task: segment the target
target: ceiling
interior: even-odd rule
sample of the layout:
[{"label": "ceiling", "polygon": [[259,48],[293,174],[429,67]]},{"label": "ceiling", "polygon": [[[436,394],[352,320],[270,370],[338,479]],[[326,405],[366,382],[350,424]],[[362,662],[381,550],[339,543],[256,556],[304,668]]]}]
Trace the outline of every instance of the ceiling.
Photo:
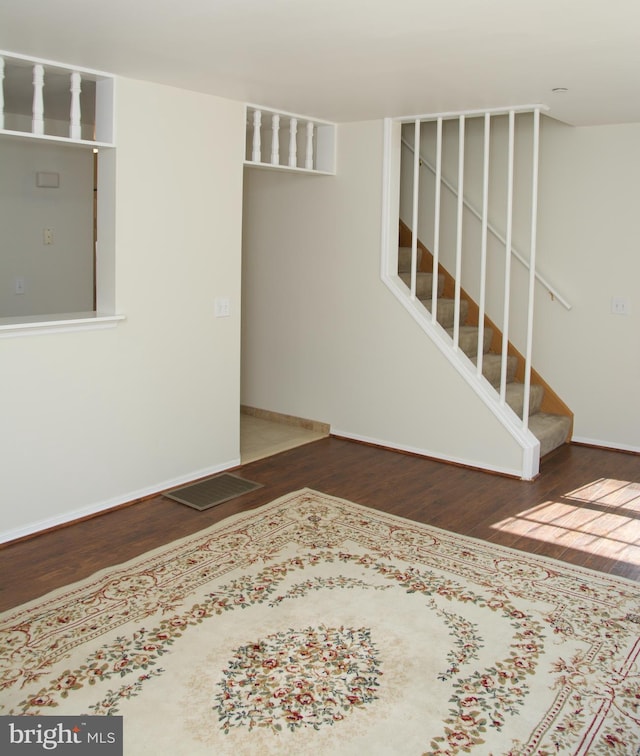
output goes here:
[{"label": "ceiling", "polygon": [[[0,49],[226,97],[339,122],[525,104],[547,104],[553,117],[574,125],[640,122],[640,1],[632,0],[467,0],[100,0],[0,0]],[[551,91],[560,87],[569,90],[561,94]]]}]

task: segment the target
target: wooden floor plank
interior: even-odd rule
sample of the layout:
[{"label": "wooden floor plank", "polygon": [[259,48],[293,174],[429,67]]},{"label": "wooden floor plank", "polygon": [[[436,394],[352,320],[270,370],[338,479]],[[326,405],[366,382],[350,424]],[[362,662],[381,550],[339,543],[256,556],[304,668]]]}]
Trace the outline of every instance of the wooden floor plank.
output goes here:
[{"label": "wooden floor plank", "polygon": [[254,508],[294,490],[308,487],[394,514],[467,535],[640,581],[640,515],[637,497],[640,487],[640,458],[636,455],[572,445],[563,446],[543,460],[542,472],[534,482],[526,482],[335,438],[327,438],[239,467],[233,472],[263,484],[262,488],[202,513],[160,496],[0,548],[0,611],[16,606],[52,590],[201,529],[232,514]]}]

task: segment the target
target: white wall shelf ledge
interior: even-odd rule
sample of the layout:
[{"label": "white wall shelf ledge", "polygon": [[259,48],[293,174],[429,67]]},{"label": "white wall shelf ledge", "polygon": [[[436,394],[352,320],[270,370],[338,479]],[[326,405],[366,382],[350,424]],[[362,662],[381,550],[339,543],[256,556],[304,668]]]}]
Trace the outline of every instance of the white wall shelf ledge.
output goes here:
[{"label": "white wall shelf ledge", "polygon": [[83,313],[70,313],[0,318],[0,338],[51,333],[90,330],[97,330],[114,327],[126,319],[125,314],[102,314],[94,312],[87,312]]},{"label": "white wall shelf ledge", "polygon": [[22,140],[34,140],[51,143],[62,144],[73,146],[97,148],[112,148],[116,146],[113,142],[104,142],[85,139],[71,139],[66,137],[47,134],[35,134],[28,132],[6,129],[0,129],[0,135],[5,138],[16,138]]},{"label": "white wall shelf ledge", "polygon": [[301,167],[291,167],[284,165],[275,166],[268,163],[258,162],[250,160],[245,160],[244,164],[246,167],[283,172],[318,175],[335,176],[335,171],[326,171],[314,169],[308,169]]},{"label": "white wall shelf ledge", "polygon": [[336,175],[336,124],[301,115],[256,105],[246,104],[245,109],[246,117],[245,166],[249,167],[291,172],[322,175]]},{"label": "white wall shelf ledge", "polygon": [[114,146],[114,76],[105,72],[81,68],[53,61],[0,50],[0,134],[20,138],[36,139],[88,146]]}]

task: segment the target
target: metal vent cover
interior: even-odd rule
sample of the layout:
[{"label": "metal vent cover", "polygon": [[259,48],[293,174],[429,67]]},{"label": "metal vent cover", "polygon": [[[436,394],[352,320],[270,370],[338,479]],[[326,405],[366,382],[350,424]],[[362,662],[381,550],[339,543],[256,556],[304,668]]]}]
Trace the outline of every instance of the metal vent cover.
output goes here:
[{"label": "metal vent cover", "polygon": [[237,497],[263,486],[263,484],[258,483],[227,473],[207,478],[164,494],[166,497],[193,508],[202,511]]}]

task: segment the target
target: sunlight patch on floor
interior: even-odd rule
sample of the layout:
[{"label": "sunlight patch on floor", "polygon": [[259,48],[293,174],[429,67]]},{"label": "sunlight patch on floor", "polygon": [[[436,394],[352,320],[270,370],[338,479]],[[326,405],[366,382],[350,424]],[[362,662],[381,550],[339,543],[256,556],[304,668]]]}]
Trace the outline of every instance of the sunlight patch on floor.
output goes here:
[{"label": "sunlight patch on floor", "polygon": [[493,525],[494,529],[532,539],[543,541],[634,564],[640,565],[640,483],[601,478],[566,494],[556,500],[547,501]]}]

